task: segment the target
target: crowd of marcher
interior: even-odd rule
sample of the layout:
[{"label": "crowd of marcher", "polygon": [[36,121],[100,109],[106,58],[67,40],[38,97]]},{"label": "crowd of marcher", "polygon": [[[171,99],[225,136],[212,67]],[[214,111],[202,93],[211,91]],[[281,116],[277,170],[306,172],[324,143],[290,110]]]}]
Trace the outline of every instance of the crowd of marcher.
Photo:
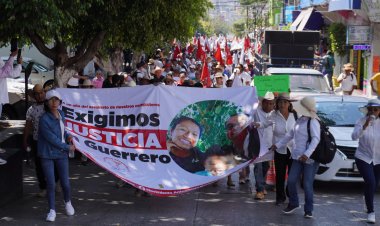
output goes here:
[{"label": "crowd of marcher", "polygon": [[[283,205],[288,197],[289,202],[282,212],[289,214],[300,208],[297,190],[297,183],[302,178],[305,196],[304,215],[307,219],[313,217],[313,180],[320,163],[313,161],[310,157],[320,140],[320,129],[315,100],[311,97],[306,97],[296,103],[286,93],[276,94],[269,92],[260,99],[260,104],[254,116],[254,121],[249,125],[245,123],[243,128],[239,128],[239,117],[233,118],[226,124],[227,137],[231,140],[235,153],[248,153],[255,136],[259,135],[264,138],[259,142],[274,151],[274,163],[276,175],[276,205]],[[67,83],[67,88],[100,88],[129,87],[153,84],[159,84],[173,86],[221,88],[244,86],[251,86],[255,76],[261,75],[252,61],[239,61],[240,52],[232,53],[234,64],[228,65],[209,56],[202,61],[185,51],[175,56],[169,52],[167,57],[159,48],[149,60],[142,60],[137,63],[135,68],[127,67],[125,72],[115,73],[106,72],[98,68],[94,74],[87,74],[83,71],[72,77]],[[67,215],[74,215],[75,211],[71,203],[68,162],[69,153],[75,150],[71,137],[65,132],[64,123],[64,114],[59,109],[63,98],[54,89],[46,92],[41,85],[35,85],[32,94],[36,102],[30,107],[27,113],[23,144],[25,149],[31,146],[36,168],[36,172],[40,190],[39,196],[47,196],[48,200],[49,212],[46,221],[55,221],[56,216],[55,207],[55,188],[58,180],[62,187]],[[380,124],[379,118],[380,100],[371,100],[365,108],[366,116],[359,120],[352,135],[352,139],[359,139],[359,147],[355,155],[358,168],[365,181],[365,199],[367,206],[369,222],[375,222],[373,200],[374,192],[380,176],[379,160],[376,152],[378,137],[374,131]],[[261,162],[254,165],[254,174],[256,191],[255,199],[261,200],[265,199],[266,191],[265,179],[269,166],[269,162]],[[250,167],[239,171],[239,183],[243,184],[249,181]],[[8,63],[0,70],[0,78],[14,74],[14,68],[10,69]],[[350,72],[347,65],[347,73],[337,78],[341,83],[350,78]],[[228,187],[235,186],[230,176],[227,182]],[[241,139],[237,136],[243,131],[248,135]],[[87,158],[83,154],[81,162],[87,162]],[[308,129],[310,129],[311,139],[309,142]],[[9,61],[13,61],[13,52]],[[0,164],[5,160],[0,159]]]}]

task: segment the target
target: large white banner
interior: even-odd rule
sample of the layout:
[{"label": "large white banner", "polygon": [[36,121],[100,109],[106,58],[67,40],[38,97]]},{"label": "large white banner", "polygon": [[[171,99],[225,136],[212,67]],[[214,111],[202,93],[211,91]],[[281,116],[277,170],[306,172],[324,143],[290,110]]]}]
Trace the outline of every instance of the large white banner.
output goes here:
[{"label": "large white banner", "polygon": [[251,123],[253,114],[258,102],[255,87],[245,87],[221,89],[213,89],[161,86],[150,85],[130,88],[96,89],[58,89],[63,99],[62,108],[66,118],[66,128],[74,137],[76,148],[93,161],[119,178],[142,190],[157,196],[167,196],[179,194],[210,184],[246,166],[254,161],[260,161],[271,157],[267,147],[261,145],[257,153],[247,153],[248,149],[252,150],[256,147],[258,142],[254,140],[255,134]]}]

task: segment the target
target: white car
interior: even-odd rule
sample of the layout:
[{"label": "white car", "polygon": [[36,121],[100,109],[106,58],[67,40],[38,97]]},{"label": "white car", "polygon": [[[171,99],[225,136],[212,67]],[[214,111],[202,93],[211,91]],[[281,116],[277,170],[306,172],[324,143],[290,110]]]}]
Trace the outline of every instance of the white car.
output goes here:
[{"label": "white car", "polygon": [[314,69],[296,68],[285,68],[271,67],[266,70],[266,75],[274,76],[278,76],[289,75],[290,85],[289,83],[290,89],[290,96],[294,99],[300,99],[305,96],[309,95],[326,94],[328,95],[332,93],[329,88],[326,78],[324,77],[322,73]]},{"label": "white car", "polygon": [[[15,79],[23,84],[25,81],[25,70],[28,64],[33,61],[34,62],[33,66],[32,71],[28,79],[28,83],[33,85],[40,84],[44,86],[45,87],[54,84],[54,71],[49,69],[43,65],[39,63],[32,60],[31,58],[23,57],[22,70],[19,78]],[[9,57],[1,57],[4,62],[6,62],[7,61]],[[18,64],[15,60],[14,65]]]},{"label": "white car", "polygon": [[317,104],[317,113],[319,117],[325,124],[334,137],[337,145],[337,152],[332,162],[325,165],[321,164],[315,177],[316,180],[325,181],[354,182],[364,181],[363,180],[355,164],[354,156],[356,149],[358,146],[358,141],[353,141],[351,137],[356,121],[360,118],[364,116],[362,112],[359,111],[359,107],[362,107],[367,104],[369,98],[354,96],[323,95],[318,96],[314,96]]}]

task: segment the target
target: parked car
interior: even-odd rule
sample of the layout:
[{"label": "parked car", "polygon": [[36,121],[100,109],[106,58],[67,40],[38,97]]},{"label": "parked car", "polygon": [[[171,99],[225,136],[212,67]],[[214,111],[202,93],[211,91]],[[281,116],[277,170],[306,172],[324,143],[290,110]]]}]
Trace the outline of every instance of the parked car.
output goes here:
[{"label": "parked car", "polygon": [[[9,103],[3,105],[2,112],[0,118],[2,120],[21,120],[25,119],[25,113],[26,108],[25,103],[26,105],[25,97],[27,92],[25,92],[25,83],[20,83],[20,82],[16,80],[11,78],[7,78],[7,83],[9,99]],[[30,84],[28,84],[28,90],[29,90],[33,89],[34,85]],[[30,106],[32,102],[30,102],[32,101],[28,102],[28,106]]]},{"label": "parked car", "polygon": [[[23,57],[22,70],[20,76],[21,77],[16,80],[23,83],[25,82],[25,70],[28,64],[33,61],[34,62],[33,66],[32,71],[28,79],[28,83],[33,84],[33,85],[40,84],[44,86],[44,87],[53,85],[54,83],[54,71],[41,64],[37,62],[36,62],[30,58]],[[4,62],[8,60],[9,57],[1,57]],[[18,64],[15,60],[14,65]]]},{"label": "parked car", "polygon": [[363,117],[363,113],[359,111],[359,108],[364,106],[368,102],[368,98],[355,96],[321,95],[315,96],[317,109],[317,113],[319,117],[329,129],[335,138],[337,146],[337,152],[332,162],[328,164],[324,165],[321,164],[315,178],[316,180],[325,181],[356,182],[363,180],[359,173],[354,160],[354,156],[356,149],[358,146],[358,141],[353,141],[351,137],[356,121],[362,117]]},{"label": "parked car", "polygon": [[306,95],[327,94],[331,94],[332,92],[329,88],[327,81],[321,72],[313,69],[297,68],[285,68],[271,67],[266,70],[266,75],[273,76],[278,76],[289,75],[290,85],[290,96],[295,99],[300,99]]}]

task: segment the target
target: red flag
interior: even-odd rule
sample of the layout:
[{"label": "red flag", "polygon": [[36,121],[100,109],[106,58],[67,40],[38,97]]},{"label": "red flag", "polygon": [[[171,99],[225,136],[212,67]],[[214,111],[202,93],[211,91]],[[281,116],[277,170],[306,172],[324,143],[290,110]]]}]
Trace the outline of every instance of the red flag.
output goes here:
[{"label": "red flag", "polygon": [[233,61],[231,53],[229,48],[228,47],[227,41],[225,45],[226,59],[226,65],[232,65],[233,63]]},{"label": "red flag", "polygon": [[173,55],[173,59],[176,59],[181,52],[181,51],[178,44],[176,44],[175,49]]},{"label": "red flag", "polygon": [[245,51],[250,48],[250,41],[248,35],[246,38],[245,36],[244,45],[244,51]]},{"label": "red flag", "polygon": [[203,61],[205,58],[205,52],[204,52],[200,43],[200,39],[198,37],[198,42],[196,55],[196,59]]},{"label": "red flag", "polygon": [[206,59],[204,59],[203,62],[203,64],[201,76],[200,78],[204,88],[208,88],[211,87],[211,80]]},{"label": "red flag", "polygon": [[217,43],[217,49],[214,55],[214,57],[220,64],[224,64],[223,63],[222,57],[221,50],[219,43]]},{"label": "red flag", "polygon": [[193,44],[191,42],[187,48],[187,50],[188,54],[192,54],[194,50]]}]

